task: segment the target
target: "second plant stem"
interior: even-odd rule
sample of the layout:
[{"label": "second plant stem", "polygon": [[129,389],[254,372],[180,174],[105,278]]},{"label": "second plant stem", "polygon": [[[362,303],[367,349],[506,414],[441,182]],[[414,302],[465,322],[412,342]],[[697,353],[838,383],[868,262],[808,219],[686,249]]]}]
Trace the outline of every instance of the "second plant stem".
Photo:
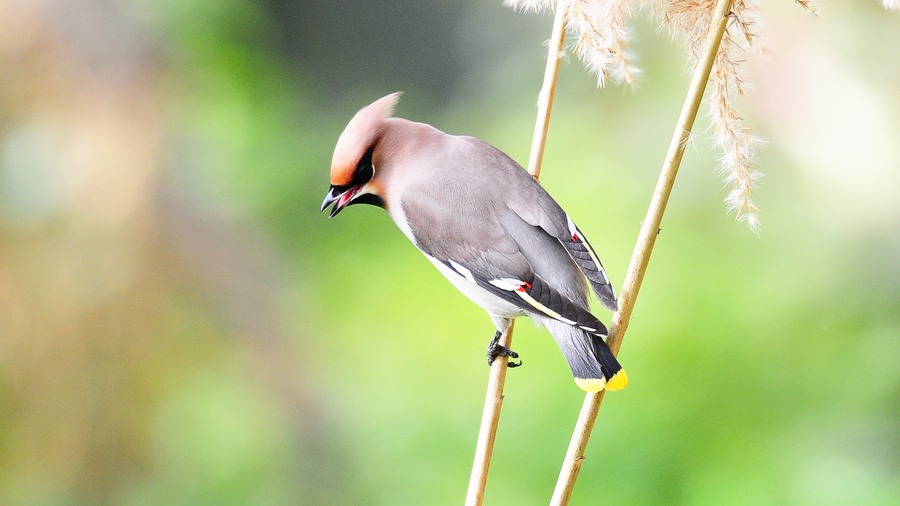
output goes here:
[{"label": "second plant stem", "polygon": [[[721,41],[726,29],[733,0],[718,0],[704,43],[704,51],[694,70],[690,86],[649,207],[641,228],[620,297],[619,310],[614,314],[607,342],[614,354],[618,353],[622,339],[630,321],[632,311],[646,271],[650,256],[660,229],[660,225],[691,130],[702,100]],[[604,392],[586,394],[550,504],[555,505],[567,505],[585,456],[586,448],[604,397]]]}]

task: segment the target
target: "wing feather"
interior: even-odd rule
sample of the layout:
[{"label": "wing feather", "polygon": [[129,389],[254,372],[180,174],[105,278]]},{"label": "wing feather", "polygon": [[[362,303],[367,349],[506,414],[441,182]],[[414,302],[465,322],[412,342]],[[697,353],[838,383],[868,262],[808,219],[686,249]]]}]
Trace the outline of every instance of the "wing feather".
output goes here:
[{"label": "wing feather", "polygon": [[486,277],[470,266],[463,265],[456,261],[438,259],[453,270],[467,273],[466,279],[473,280],[480,287],[527,312],[539,314],[572,326],[576,326],[593,335],[604,337],[607,335],[607,329],[603,323],[588,311],[558,291],[537,275],[531,274],[522,279],[511,277],[492,279]]},{"label": "wing feather", "polygon": [[553,198],[538,184],[529,191],[528,200],[517,199],[512,202],[511,209],[528,224],[540,228],[561,243],[569,255],[589,282],[594,292],[604,307],[615,312],[617,308],[617,299],[607,274],[595,251],[585,236]]}]

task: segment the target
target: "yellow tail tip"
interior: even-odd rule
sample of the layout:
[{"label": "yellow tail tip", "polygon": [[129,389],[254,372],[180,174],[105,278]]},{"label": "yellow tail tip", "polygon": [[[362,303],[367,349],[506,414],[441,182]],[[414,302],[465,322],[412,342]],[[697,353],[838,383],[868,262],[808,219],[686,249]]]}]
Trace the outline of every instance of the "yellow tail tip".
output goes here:
[{"label": "yellow tail tip", "polygon": [[574,380],[577,386],[581,389],[587,392],[598,392],[603,390],[607,383],[603,378],[581,378],[575,377]]},{"label": "yellow tail tip", "polygon": [[606,382],[606,389],[614,391],[624,389],[628,383],[628,379],[624,369],[621,369],[611,378]]}]

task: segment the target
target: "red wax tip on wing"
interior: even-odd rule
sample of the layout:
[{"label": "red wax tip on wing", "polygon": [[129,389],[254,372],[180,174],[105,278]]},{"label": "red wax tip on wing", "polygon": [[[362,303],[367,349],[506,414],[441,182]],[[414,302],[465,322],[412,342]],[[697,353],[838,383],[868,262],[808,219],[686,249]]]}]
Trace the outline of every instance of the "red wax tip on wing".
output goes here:
[{"label": "red wax tip on wing", "polygon": [[572,241],[577,243],[578,241],[579,243],[580,239],[577,233],[573,233],[571,237]]},{"label": "red wax tip on wing", "polygon": [[517,291],[524,292],[531,289],[532,285],[526,281],[521,282],[523,283],[517,290]]}]

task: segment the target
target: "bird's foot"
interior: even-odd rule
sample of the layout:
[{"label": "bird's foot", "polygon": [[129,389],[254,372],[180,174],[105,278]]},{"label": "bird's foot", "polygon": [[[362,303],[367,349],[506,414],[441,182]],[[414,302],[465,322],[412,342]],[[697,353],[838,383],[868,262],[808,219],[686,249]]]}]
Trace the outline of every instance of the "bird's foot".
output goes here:
[{"label": "bird's foot", "polygon": [[[500,356],[505,356],[514,359],[519,358],[519,354],[516,352],[506,347],[499,344],[499,340],[503,332],[497,331],[487,347],[487,360],[489,365],[492,365],[495,359]],[[518,362],[508,361],[508,367],[513,368],[523,365],[521,360]]]}]

